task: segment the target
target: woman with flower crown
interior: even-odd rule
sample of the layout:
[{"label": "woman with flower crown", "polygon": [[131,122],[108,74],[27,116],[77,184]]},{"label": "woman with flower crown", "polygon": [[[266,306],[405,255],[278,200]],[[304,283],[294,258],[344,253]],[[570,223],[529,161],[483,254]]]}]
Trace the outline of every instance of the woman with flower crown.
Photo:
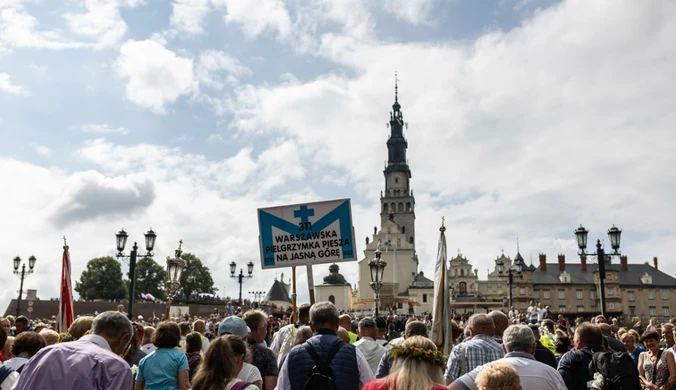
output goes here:
[{"label": "woman with flower crown", "polygon": [[401,346],[394,346],[389,352],[394,359],[394,363],[389,375],[381,379],[374,380],[365,385],[363,390],[445,390],[445,386],[441,385],[443,378],[442,374],[447,360],[430,339],[420,336],[413,336],[405,340]]}]

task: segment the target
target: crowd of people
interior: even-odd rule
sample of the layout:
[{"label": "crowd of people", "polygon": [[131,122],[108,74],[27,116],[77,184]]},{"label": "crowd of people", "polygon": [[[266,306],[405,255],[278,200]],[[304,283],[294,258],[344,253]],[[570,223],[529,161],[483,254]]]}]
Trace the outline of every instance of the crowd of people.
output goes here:
[{"label": "crowd of people", "polygon": [[[132,323],[121,310],[78,317],[65,334],[56,333],[52,321],[30,321],[24,316],[0,318],[0,390],[60,389],[181,390],[363,389],[372,390],[418,389],[485,390],[579,390],[591,388],[608,389],[615,377],[621,377],[624,389],[668,390],[676,384],[676,362],[675,329],[672,323],[657,324],[653,321],[645,328],[619,326],[617,320],[598,316],[589,321],[578,319],[573,322],[549,315],[547,310],[533,305],[535,317],[529,309],[524,314],[496,311],[452,317],[454,347],[446,357],[430,339],[431,316],[393,315],[374,317],[367,313],[340,313],[331,302],[320,302],[313,305],[300,305],[295,323],[285,316],[276,318],[258,309],[244,311],[228,307],[223,314],[216,313],[207,318],[185,316],[171,319],[137,317]],[[604,357],[612,357],[612,367],[604,363]]]}]

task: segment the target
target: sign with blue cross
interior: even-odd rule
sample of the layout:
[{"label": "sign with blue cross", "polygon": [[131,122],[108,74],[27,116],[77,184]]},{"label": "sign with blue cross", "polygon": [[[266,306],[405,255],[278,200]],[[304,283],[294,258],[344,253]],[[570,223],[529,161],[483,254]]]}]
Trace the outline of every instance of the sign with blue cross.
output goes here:
[{"label": "sign with blue cross", "polygon": [[350,261],[356,260],[356,249],[354,241],[354,231],[352,223],[351,207],[349,199],[336,200],[258,209],[259,239],[262,268],[276,268],[317,264]]}]

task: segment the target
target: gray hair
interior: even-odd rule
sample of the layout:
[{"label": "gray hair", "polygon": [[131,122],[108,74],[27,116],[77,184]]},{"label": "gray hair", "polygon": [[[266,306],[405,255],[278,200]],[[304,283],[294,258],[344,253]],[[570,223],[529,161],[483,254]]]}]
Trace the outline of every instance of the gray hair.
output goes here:
[{"label": "gray hair", "polygon": [[146,340],[150,340],[155,330],[155,328],[149,326],[145,326],[147,327],[144,327],[144,334],[143,339]]},{"label": "gray hair", "polygon": [[494,325],[493,319],[486,314],[478,313],[471,316],[468,321],[468,326],[474,334],[479,333],[484,333],[493,336],[495,326]]},{"label": "gray hair", "polygon": [[95,335],[101,335],[105,334],[114,337],[120,336],[126,334],[133,334],[133,329],[131,321],[125,316],[123,314],[116,311],[107,311],[96,316],[92,323],[91,332]]},{"label": "gray hair", "polygon": [[503,332],[503,344],[508,352],[523,352],[532,353],[536,341],[533,332],[529,326],[525,325],[511,325]]},{"label": "gray hair", "polygon": [[308,326],[302,326],[297,329],[297,330],[296,334],[294,338],[294,345],[298,345],[302,344],[312,337],[313,333],[310,327]]},{"label": "gray hair", "polygon": [[335,305],[328,301],[316,303],[311,307],[310,312],[310,320],[314,325],[323,324],[338,324],[339,313]]}]

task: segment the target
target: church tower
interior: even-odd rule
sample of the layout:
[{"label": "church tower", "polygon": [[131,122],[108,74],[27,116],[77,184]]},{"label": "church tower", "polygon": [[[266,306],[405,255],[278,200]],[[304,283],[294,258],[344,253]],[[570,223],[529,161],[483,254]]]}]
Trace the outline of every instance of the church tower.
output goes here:
[{"label": "church tower", "polygon": [[382,281],[383,285],[380,291],[381,309],[392,308],[404,308],[409,299],[409,290],[417,274],[418,259],[415,250],[415,215],[414,210],[415,202],[410,186],[411,173],[406,156],[408,144],[404,136],[404,130],[406,126],[398,99],[398,85],[395,81],[395,101],[390,114],[389,135],[387,142],[388,155],[387,164],[383,172],[385,179],[385,190],[381,191],[380,204],[381,225],[373,228],[373,235],[366,238],[366,247],[363,258],[359,261],[358,299],[355,304],[365,309],[373,308],[373,291],[370,286],[371,282],[369,263],[375,256],[376,249],[380,248],[382,260],[386,262]]},{"label": "church tower", "polygon": [[408,127],[404,121],[401,106],[398,101],[398,85],[395,80],[395,101],[393,105],[389,123],[390,135],[387,141],[388,155],[387,166],[383,172],[385,177],[385,192],[381,194],[381,227],[390,219],[390,213],[394,215],[394,219],[409,243],[414,245],[415,239],[415,215],[414,210],[415,202],[410,185],[411,173],[406,155],[408,145],[404,135],[404,127]]}]

